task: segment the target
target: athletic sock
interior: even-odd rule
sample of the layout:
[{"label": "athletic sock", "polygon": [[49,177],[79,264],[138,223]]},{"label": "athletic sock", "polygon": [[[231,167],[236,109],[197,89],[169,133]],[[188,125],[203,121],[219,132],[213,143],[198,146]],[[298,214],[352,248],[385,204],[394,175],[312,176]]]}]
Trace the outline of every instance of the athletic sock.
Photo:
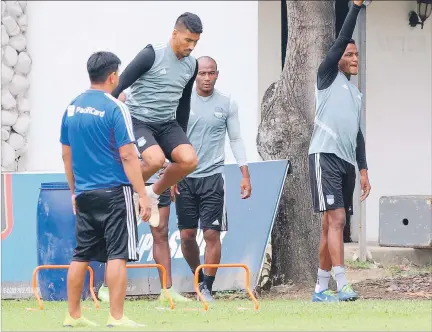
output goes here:
[{"label": "athletic sock", "polygon": [[215,278],[215,276],[204,275],[204,283],[206,284],[207,288],[210,292],[210,293],[212,292],[212,288]]},{"label": "athletic sock", "polygon": [[[205,276],[204,278],[204,274],[202,270],[202,268],[201,270],[200,268],[198,281],[199,283],[204,282]],[[192,270],[192,273],[195,274],[195,272],[196,271]]]},{"label": "athletic sock", "polygon": [[334,268],[333,266],[334,275],[335,275],[334,277],[336,281],[337,285],[337,291],[340,291],[347,283],[346,277],[345,275],[345,271],[344,267],[340,266],[335,266]]},{"label": "athletic sock", "polygon": [[150,197],[152,197],[156,199],[160,199],[159,198],[160,195],[157,195],[153,190],[153,184],[147,187],[148,189],[147,193],[148,193]]},{"label": "athletic sock", "polygon": [[326,271],[319,268],[318,270],[317,277],[317,284],[316,282],[315,292],[318,293],[328,289],[328,286],[331,275],[330,271]]}]

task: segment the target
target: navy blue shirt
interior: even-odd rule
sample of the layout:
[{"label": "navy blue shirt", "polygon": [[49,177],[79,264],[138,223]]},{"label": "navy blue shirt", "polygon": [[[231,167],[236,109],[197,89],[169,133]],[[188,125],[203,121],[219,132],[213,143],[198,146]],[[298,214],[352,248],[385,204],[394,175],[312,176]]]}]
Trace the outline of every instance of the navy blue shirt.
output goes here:
[{"label": "navy blue shirt", "polygon": [[63,116],[60,141],[64,145],[71,146],[73,172],[75,179],[75,191],[76,195],[85,191],[108,188],[130,184],[123,167],[119,154],[119,148],[124,145],[135,142],[129,110],[123,103],[109,94],[99,90],[88,90],[76,98],[67,108]]}]

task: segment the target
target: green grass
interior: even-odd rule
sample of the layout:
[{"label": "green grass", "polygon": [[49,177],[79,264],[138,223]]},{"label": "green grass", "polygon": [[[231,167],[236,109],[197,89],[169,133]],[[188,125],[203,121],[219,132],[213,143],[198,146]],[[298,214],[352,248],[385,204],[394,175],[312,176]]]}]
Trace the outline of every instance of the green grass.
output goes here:
[{"label": "green grass", "polygon": [[[350,303],[328,304],[294,301],[260,301],[261,309],[254,312],[252,302],[241,300],[235,301],[219,301],[210,304],[209,310],[204,312],[199,302],[193,302],[187,306],[179,304],[173,311],[158,302],[144,301],[127,301],[125,311],[128,317],[138,322],[146,324],[142,330],[146,331],[159,330],[208,331],[223,330],[259,330],[264,331],[287,330],[368,331],[430,331],[432,320],[430,313],[431,301],[396,301],[362,300]],[[36,308],[36,301],[20,301],[2,300],[2,330],[39,331],[62,330],[62,323],[67,307],[66,303],[45,302],[45,310],[30,311],[26,308]],[[99,323],[101,327],[92,330],[109,330],[104,326],[108,313],[108,308],[106,304],[102,304],[100,309],[96,310],[91,302],[85,301],[83,313],[86,317]]]},{"label": "green grass", "polygon": [[345,266],[352,269],[369,269],[374,267],[374,265],[373,263],[368,261],[364,262],[359,261],[345,260]]}]

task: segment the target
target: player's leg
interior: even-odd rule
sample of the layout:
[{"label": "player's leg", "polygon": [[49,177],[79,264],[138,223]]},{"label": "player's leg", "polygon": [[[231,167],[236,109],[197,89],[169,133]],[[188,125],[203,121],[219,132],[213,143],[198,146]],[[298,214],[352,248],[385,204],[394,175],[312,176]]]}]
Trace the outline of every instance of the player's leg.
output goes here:
[{"label": "player's leg", "polygon": [[[332,190],[327,183],[329,174],[327,169],[329,166],[326,162],[326,154],[313,154],[309,156],[309,173],[314,213],[321,213],[321,233],[319,255],[319,266],[317,276],[317,282],[312,299],[313,302],[337,302],[338,298],[334,292],[328,289],[328,286],[331,274],[332,263],[329,248],[329,216],[325,199],[325,194],[332,195],[326,192],[327,189],[331,191]],[[323,176],[323,161],[326,172]],[[329,196],[330,201],[331,203],[331,196]]]},{"label": "player's leg", "polygon": [[[176,198],[175,205],[176,203],[176,210],[178,223],[178,227],[180,231],[182,253],[192,272],[194,274],[197,267],[201,264],[199,255],[201,254],[196,240],[199,217],[199,200],[194,193],[195,191],[194,183],[196,179],[186,178],[178,183],[178,189],[180,193]],[[199,283],[203,282],[204,278],[203,272],[201,269],[199,276]]]},{"label": "player's leg", "polygon": [[[343,195],[345,206],[344,212],[346,216],[353,213],[353,195],[355,187],[356,175],[356,171],[354,166],[344,161],[346,171],[345,175],[343,179]],[[359,296],[348,282],[345,275],[345,271],[339,270],[339,274],[335,274],[335,278],[338,284],[338,294],[339,300],[344,301],[352,301],[357,300]],[[342,250],[342,262],[344,259],[343,254],[345,253]]]},{"label": "player's leg", "polygon": [[68,312],[62,325],[73,327],[97,326],[97,324],[90,321],[82,316],[80,302],[89,261],[99,259],[104,262],[105,256],[105,243],[102,230],[98,226],[93,217],[93,213],[91,199],[91,193],[86,192],[81,194],[76,197],[76,222],[75,226],[76,240],[76,245],[70,266],[68,270],[67,281],[68,305]]},{"label": "player's leg", "polygon": [[178,183],[182,179],[195,170],[198,162],[195,150],[189,141],[185,133],[176,120],[174,120],[162,125],[159,133],[157,137],[157,141],[167,157],[171,162],[166,169],[164,173],[158,181],[152,185],[153,190],[156,195],[160,194],[168,188]]},{"label": "player's leg", "polygon": [[[148,182],[149,178],[161,169],[165,161],[165,155],[161,148],[156,141],[155,136],[159,128],[159,124],[149,123],[145,123],[134,118],[132,120],[135,138],[139,153],[140,153],[142,158],[141,167],[141,171],[143,176],[144,182]],[[154,194],[152,190],[152,185],[146,186],[147,192],[150,198],[151,212],[151,216],[149,222],[151,225],[156,226],[159,224],[159,217],[158,202],[159,196]]]},{"label": "player's leg", "polygon": [[[207,177],[196,179],[200,182],[197,185],[197,193],[200,198],[200,206],[199,211],[200,227],[204,229],[204,240],[206,243],[205,255],[204,260],[206,264],[219,264],[221,259],[221,248],[220,235],[221,231],[227,231],[227,222],[225,206],[225,185],[223,175],[219,173]],[[205,295],[207,301],[212,301],[212,288],[216,276],[217,268],[206,268],[204,272],[204,282],[200,285],[200,289],[203,295]]]},{"label": "player's leg", "polygon": [[[166,284],[169,294],[174,301],[175,302],[186,302],[190,300],[177,293],[172,287],[171,260],[171,254],[168,240],[169,228],[170,205],[171,203],[170,190],[168,189],[160,195],[158,209],[159,207],[159,217],[160,221],[158,227],[151,227],[151,230],[153,238],[153,256],[156,263],[164,266],[166,273]],[[159,299],[162,301],[168,301],[168,299],[162,291]],[[161,284],[162,286],[162,274],[160,270],[158,270]]]},{"label": "player's leg", "polygon": [[105,232],[106,249],[108,258],[107,269],[107,280],[109,289],[110,309],[107,325],[109,327],[119,326],[126,327],[136,327],[141,325],[129,320],[124,314],[124,304],[127,286],[127,272],[126,263],[130,261],[135,261],[139,260],[138,249],[138,237],[136,219],[133,203],[133,190],[131,186],[122,186],[105,191],[101,197],[105,202],[105,213],[101,213],[98,218],[104,226]]}]

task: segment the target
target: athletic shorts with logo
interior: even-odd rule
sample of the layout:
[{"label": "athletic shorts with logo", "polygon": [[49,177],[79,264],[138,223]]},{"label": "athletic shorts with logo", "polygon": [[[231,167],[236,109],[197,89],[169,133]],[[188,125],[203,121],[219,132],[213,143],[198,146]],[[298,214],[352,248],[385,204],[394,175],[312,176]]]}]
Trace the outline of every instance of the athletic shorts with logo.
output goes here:
[{"label": "athletic shorts with logo", "polygon": [[130,262],[139,260],[138,247],[138,236],[135,212],[133,202],[133,190],[131,186],[121,186],[113,188],[93,190],[80,193],[76,198],[76,223],[75,227],[76,237],[76,246],[72,260],[85,262],[90,261],[106,262],[113,259],[123,259]]},{"label": "athletic shorts with logo", "polygon": [[228,231],[228,226],[225,205],[225,187],[224,178],[221,172],[210,176],[195,178],[187,177],[177,184],[180,195],[177,194],[175,203],[179,229],[195,229],[199,227],[202,229],[210,229],[220,231]]},{"label": "athletic shorts with logo", "polygon": [[324,153],[309,154],[309,172],[314,212],[318,213],[339,208],[344,208],[346,213],[353,215],[353,195],[355,187],[356,177],[356,173],[355,166],[338,157],[334,154]]},{"label": "athletic shorts with logo", "polygon": [[171,155],[172,151],[178,146],[182,144],[190,144],[186,134],[175,119],[167,122],[144,122],[132,117],[132,121],[135,139],[136,139],[136,144],[140,153],[144,152],[148,148],[154,145],[159,145],[167,158],[172,162]]}]

